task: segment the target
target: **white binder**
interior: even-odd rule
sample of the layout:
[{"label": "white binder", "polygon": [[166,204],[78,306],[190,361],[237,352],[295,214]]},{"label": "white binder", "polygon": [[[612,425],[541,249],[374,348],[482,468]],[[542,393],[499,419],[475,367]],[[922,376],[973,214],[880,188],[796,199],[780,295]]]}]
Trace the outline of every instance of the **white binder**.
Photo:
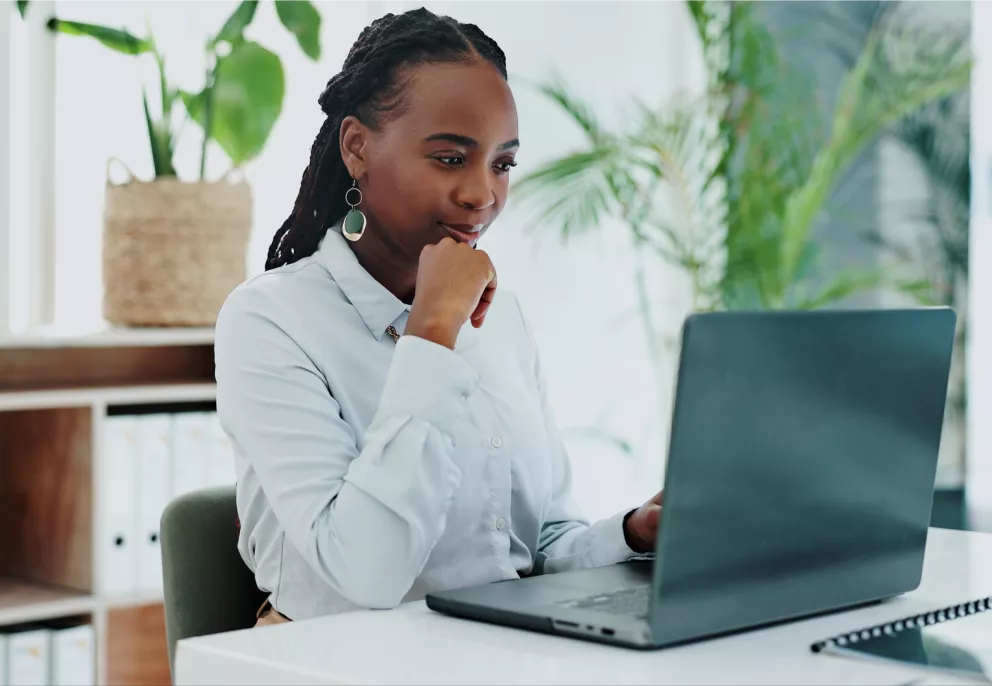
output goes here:
[{"label": "white binder", "polygon": [[210,438],[211,426],[211,414],[206,412],[177,413],[174,417],[173,428],[172,461],[173,497],[209,486],[207,472],[211,442]]},{"label": "white binder", "polygon": [[95,682],[95,643],[93,626],[89,624],[52,631],[51,637],[51,683],[55,686],[92,686]]},{"label": "white binder", "polygon": [[213,411],[210,415],[211,437],[211,448],[208,463],[208,482],[211,487],[233,485],[236,481],[236,476],[233,449],[229,438],[221,426],[217,413]]},{"label": "white binder", "polygon": [[137,478],[138,440],[136,417],[130,416],[110,416],[105,418],[96,500],[97,515],[97,591],[102,595],[116,595],[134,591],[137,563],[137,503],[135,487]]},{"label": "white binder", "polygon": [[138,417],[139,453],[136,487],[138,498],[138,523],[139,527],[136,588],[140,591],[161,591],[163,586],[162,575],[161,548],[159,538],[159,529],[161,517],[172,491],[170,473],[172,434],[172,414],[147,414]]},{"label": "white binder", "polygon": [[0,686],[8,686],[9,682],[7,678],[7,673],[8,637],[4,634],[0,634]]},{"label": "white binder", "polygon": [[47,686],[51,683],[49,667],[50,667],[49,649],[50,631],[46,629],[37,629],[13,633],[8,636],[8,664],[7,679],[10,684],[20,686]]}]

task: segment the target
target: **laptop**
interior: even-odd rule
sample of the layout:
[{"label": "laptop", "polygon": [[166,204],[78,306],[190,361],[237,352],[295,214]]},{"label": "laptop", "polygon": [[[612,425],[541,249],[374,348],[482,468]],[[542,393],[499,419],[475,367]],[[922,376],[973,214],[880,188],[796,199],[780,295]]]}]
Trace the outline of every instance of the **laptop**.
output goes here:
[{"label": "laptop", "polygon": [[665,499],[654,556],[596,569],[535,576],[426,595],[427,606],[436,611],[464,618],[636,648],[660,648],[868,604],[914,590],[921,582],[957,316],[949,307],[882,310],[737,312],[695,314],[684,321],[665,479]]}]

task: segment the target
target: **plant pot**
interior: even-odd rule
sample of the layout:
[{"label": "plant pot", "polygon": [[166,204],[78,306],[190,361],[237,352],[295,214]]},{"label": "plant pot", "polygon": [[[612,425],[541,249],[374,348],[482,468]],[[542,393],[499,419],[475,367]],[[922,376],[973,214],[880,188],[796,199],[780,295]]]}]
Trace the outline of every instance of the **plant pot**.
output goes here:
[{"label": "plant pot", "polygon": [[103,316],[111,324],[123,326],[212,326],[228,294],[246,278],[246,254],[252,222],[252,199],[250,186],[245,182],[184,182],[170,178],[146,182],[132,179],[122,184],[107,183],[102,255],[104,293]]}]

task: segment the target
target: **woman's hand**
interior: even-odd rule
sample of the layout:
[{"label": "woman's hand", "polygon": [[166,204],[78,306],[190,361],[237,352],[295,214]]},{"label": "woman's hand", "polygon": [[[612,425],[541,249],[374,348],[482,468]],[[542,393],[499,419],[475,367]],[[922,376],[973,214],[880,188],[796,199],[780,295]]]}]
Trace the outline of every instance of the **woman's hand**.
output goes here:
[{"label": "woman's hand", "polygon": [[663,491],[655,495],[627,518],[624,527],[624,533],[627,544],[634,551],[640,553],[646,553],[654,550],[657,532],[662,509]]},{"label": "woman's hand", "polygon": [[420,255],[415,295],[405,333],[427,339],[453,349],[461,327],[470,319],[476,328],[481,327],[496,290],[497,284],[496,272],[489,257],[485,252],[446,237],[436,244],[427,245]]}]

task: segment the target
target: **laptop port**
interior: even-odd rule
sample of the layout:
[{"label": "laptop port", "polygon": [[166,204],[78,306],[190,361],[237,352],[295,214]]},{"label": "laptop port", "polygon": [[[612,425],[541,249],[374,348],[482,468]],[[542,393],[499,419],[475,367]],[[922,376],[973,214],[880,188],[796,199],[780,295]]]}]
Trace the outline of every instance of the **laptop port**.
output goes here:
[{"label": "laptop port", "polygon": [[614,636],[616,631],[610,628],[601,628],[601,633],[606,636]]}]

